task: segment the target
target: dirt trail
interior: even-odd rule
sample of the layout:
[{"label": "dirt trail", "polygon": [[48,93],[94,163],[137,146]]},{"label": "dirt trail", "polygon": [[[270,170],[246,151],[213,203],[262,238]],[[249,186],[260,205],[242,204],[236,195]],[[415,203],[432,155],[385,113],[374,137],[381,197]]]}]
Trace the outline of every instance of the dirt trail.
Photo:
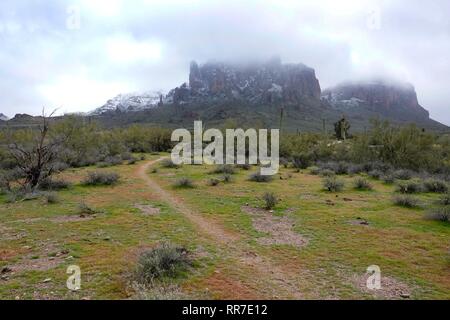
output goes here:
[{"label": "dirt trail", "polygon": [[138,174],[156,194],[159,198],[173,207],[177,211],[181,213],[189,219],[193,223],[204,233],[213,238],[218,242],[223,243],[228,243],[239,239],[238,235],[228,232],[214,222],[206,219],[194,213],[186,207],[182,200],[170,194],[164,190],[146,174],[149,167],[165,158],[160,158],[160,159],[149,162],[139,168]]},{"label": "dirt trail", "polygon": [[274,264],[268,259],[251,253],[251,248],[247,245],[243,243],[238,243],[240,238],[238,234],[232,232],[224,229],[221,225],[194,212],[179,198],[162,188],[148,176],[147,171],[151,166],[165,159],[164,157],[159,159],[148,162],[138,168],[137,175],[150,187],[157,197],[171,206],[172,208],[181,213],[187,218],[205,235],[212,239],[218,247],[223,248],[225,252],[229,253],[230,257],[236,260],[240,265],[254,269],[254,275],[255,281],[261,282],[262,281],[267,282],[267,291],[263,294],[276,298],[302,299],[303,295],[299,292],[295,275],[287,275],[284,270]]}]

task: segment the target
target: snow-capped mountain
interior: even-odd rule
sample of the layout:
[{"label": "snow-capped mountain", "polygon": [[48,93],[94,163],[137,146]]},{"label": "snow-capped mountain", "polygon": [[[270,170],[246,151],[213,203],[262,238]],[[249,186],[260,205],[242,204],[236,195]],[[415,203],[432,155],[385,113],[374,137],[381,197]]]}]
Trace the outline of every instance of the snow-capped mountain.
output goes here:
[{"label": "snow-capped mountain", "polygon": [[103,114],[109,112],[117,112],[115,111],[126,112],[141,111],[146,109],[150,109],[158,106],[158,104],[163,102],[164,95],[158,91],[148,91],[146,92],[138,93],[120,94],[112,99],[108,100],[106,104],[96,109],[89,114],[92,115],[98,115]]},{"label": "snow-capped mountain", "polygon": [[9,119],[7,116],[2,113],[0,113],[0,120],[3,121],[8,121]]}]

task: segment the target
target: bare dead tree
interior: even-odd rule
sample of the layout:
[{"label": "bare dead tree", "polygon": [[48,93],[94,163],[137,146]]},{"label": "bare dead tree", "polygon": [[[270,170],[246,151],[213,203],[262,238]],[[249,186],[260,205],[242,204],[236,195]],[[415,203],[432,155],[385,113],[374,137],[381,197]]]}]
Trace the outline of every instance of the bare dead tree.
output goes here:
[{"label": "bare dead tree", "polygon": [[15,161],[18,169],[23,178],[21,182],[22,186],[32,190],[36,188],[42,180],[50,176],[53,172],[53,164],[57,156],[58,150],[64,139],[57,138],[49,139],[49,132],[50,128],[49,119],[57,111],[55,110],[48,116],[45,115],[45,111],[43,108],[42,117],[42,123],[38,128],[38,133],[32,143],[27,145],[25,144],[22,145],[16,142],[10,143],[8,147],[9,152]]}]

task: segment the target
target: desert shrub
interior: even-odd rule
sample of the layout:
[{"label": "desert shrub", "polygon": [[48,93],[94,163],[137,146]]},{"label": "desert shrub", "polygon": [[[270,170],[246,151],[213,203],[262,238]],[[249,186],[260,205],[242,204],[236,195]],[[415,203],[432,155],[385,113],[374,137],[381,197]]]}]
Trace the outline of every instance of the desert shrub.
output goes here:
[{"label": "desert shrub", "polygon": [[332,171],[336,174],[340,175],[347,174],[349,171],[349,165],[348,163],[343,161],[338,161],[340,162],[333,162],[319,163],[319,166],[323,171],[328,170]]},{"label": "desert shrub", "polygon": [[344,187],[344,181],[335,177],[326,177],[323,179],[323,183],[324,189],[330,192],[337,192],[341,191]]},{"label": "desert shrub", "polygon": [[363,165],[357,164],[350,164],[348,168],[348,173],[351,174],[358,174],[364,172],[364,169]]},{"label": "desert shrub", "polygon": [[189,257],[188,252],[185,248],[168,243],[163,243],[163,244],[153,249],[147,250],[140,255],[135,272],[135,278],[138,283],[143,284],[151,284],[156,279],[166,277],[175,277],[180,272],[184,270],[191,265],[191,261]]},{"label": "desert shrub", "polygon": [[380,179],[380,178],[383,174],[383,172],[381,170],[375,169],[368,172],[368,175],[372,178],[376,179]]},{"label": "desert shrub", "polygon": [[135,281],[132,286],[134,293],[131,299],[141,301],[157,301],[161,300],[164,301],[175,301],[188,300],[192,297],[184,292],[183,292],[179,285],[171,283],[169,279],[169,281],[160,281],[150,284],[139,284]]},{"label": "desert shrub", "polygon": [[166,168],[177,168],[180,167],[176,164],[170,159],[163,159],[161,162],[161,167]]},{"label": "desert shrub", "polygon": [[96,165],[98,168],[106,168],[111,166],[111,164],[103,161],[99,162],[97,162]]},{"label": "desert shrub", "polygon": [[213,174],[226,174],[230,175],[235,174],[235,170],[234,170],[233,166],[229,165],[218,165],[218,166],[214,168],[211,172]]},{"label": "desert shrub", "polygon": [[80,202],[78,205],[78,214],[81,216],[90,215],[94,215],[98,213],[99,213],[99,211],[91,207],[87,204],[84,202]]},{"label": "desert shrub", "polygon": [[263,207],[267,210],[271,210],[277,205],[278,201],[278,200],[275,194],[271,192],[266,192],[262,197],[263,201],[264,199],[265,207]]},{"label": "desert shrub", "polygon": [[22,194],[21,201],[29,201],[39,199],[44,194],[36,190],[28,191],[30,190],[25,190],[23,191],[19,191],[19,194]]},{"label": "desert shrub", "polygon": [[18,180],[25,178],[24,174],[19,170],[15,169],[10,169],[12,170],[0,171],[0,189],[2,189],[5,191],[12,191],[14,188],[14,186]]},{"label": "desert shrub", "polygon": [[377,161],[371,161],[373,162],[368,162],[366,163],[362,166],[364,171],[368,173],[375,170],[380,172],[384,174],[391,170],[393,170],[392,169],[391,165],[388,164],[383,162]]},{"label": "desert shrub", "polygon": [[174,186],[177,188],[194,188],[194,184],[192,180],[186,177],[182,177],[175,182]]},{"label": "desert shrub", "polygon": [[397,179],[402,180],[408,180],[412,179],[413,175],[413,172],[409,170],[401,169],[400,170],[396,170],[394,173],[394,177]]},{"label": "desert shrub", "polygon": [[398,183],[397,187],[397,191],[404,194],[408,194],[419,193],[423,191],[423,187],[421,182],[417,180],[409,180],[411,181],[402,182]]},{"label": "desert shrub", "polygon": [[44,195],[46,203],[50,204],[54,204],[59,202],[59,198],[57,194],[54,192],[48,192]]},{"label": "desert shrub", "polygon": [[450,206],[450,192],[446,192],[448,193],[443,194],[437,201],[438,204],[444,206]]},{"label": "desert shrub", "polygon": [[129,158],[127,164],[130,165],[137,164],[135,163],[139,160],[135,157],[131,157],[130,160]]},{"label": "desert shrub", "polygon": [[386,184],[393,184],[396,180],[393,174],[386,174],[380,177],[380,179]]},{"label": "desert shrub", "polygon": [[42,190],[60,190],[69,188],[71,185],[71,183],[67,181],[60,179],[53,179],[50,177],[48,177],[44,179],[39,183],[39,188]]},{"label": "desert shrub", "polygon": [[419,202],[417,198],[407,195],[398,195],[400,196],[395,196],[393,199],[393,203],[398,206],[409,208],[414,208],[419,206]]},{"label": "desert shrub", "polygon": [[312,161],[312,157],[310,154],[304,153],[300,153],[295,155],[292,157],[292,166],[297,169],[305,169],[309,167],[311,165]]},{"label": "desert shrub", "polygon": [[315,166],[314,166],[310,168],[310,173],[313,175],[319,175],[321,173],[321,169],[319,167]]},{"label": "desert shrub", "polygon": [[14,190],[11,190],[6,192],[6,197],[5,202],[8,203],[14,203],[22,199],[22,194]]},{"label": "desert shrub", "polygon": [[289,164],[288,158],[287,160],[285,157],[280,157],[279,162],[280,166],[283,166],[284,168],[288,168]]},{"label": "desert shrub", "polygon": [[12,203],[20,201],[28,201],[35,200],[41,198],[44,194],[44,193],[38,190],[34,190],[29,188],[12,188],[14,189],[7,190],[6,193],[6,200],[4,200],[8,203]]},{"label": "desert shrub", "polygon": [[251,165],[249,164],[237,164],[235,167],[239,169],[245,170],[247,171],[251,169]]},{"label": "desert shrub", "polygon": [[440,180],[436,179],[429,179],[424,182],[424,187],[427,192],[441,193],[445,193],[449,190],[448,185],[445,181]]},{"label": "desert shrub", "polygon": [[269,175],[263,175],[259,172],[255,172],[257,173],[254,173],[249,176],[249,180],[252,181],[256,182],[260,182],[264,183],[269,182],[273,180],[273,177]]},{"label": "desert shrub", "polygon": [[84,185],[90,185],[94,186],[99,185],[112,185],[118,182],[119,178],[119,175],[115,173],[111,172],[101,172],[95,171],[97,172],[89,172],[88,175],[83,182]]},{"label": "desert shrub", "polygon": [[119,155],[115,155],[117,156],[110,156],[106,157],[104,161],[103,162],[110,165],[110,166],[121,165],[123,162],[123,160],[121,156]]},{"label": "desert shrub", "polygon": [[232,176],[229,174],[225,174],[222,176],[222,180],[224,183],[228,183],[232,182]]},{"label": "desert shrub", "polygon": [[320,176],[325,177],[334,177],[336,175],[335,171],[328,169],[322,169],[320,172]]},{"label": "desert shrub", "polygon": [[132,155],[133,154],[129,152],[125,152],[121,154],[120,157],[122,160],[126,160],[128,161],[136,158]]},{"label": "desert shrub", "polygon": [[208,185],[211,186],[217,186],[220,182],[220,180],[216,178],[212,178],[208,180]]},{"label": "desert shrub", "polygon": [[158,169],[156,168],[152,168],[150,172],[154,174],[157,173],[158,173]]},{"label": "desert shrub", "polygon": [[445,222],[450,222],[450,208],[449,206],[445,206],[443,207],[433,208],[428,210],[425,216],[426,219],[431,220]]},{"label": "desert shrub", "polygon": [[361,177],[359,177],[354,180],[354,188],[358,190],[372,190],[373,188],[369,181]]},{"label": "desert shrub", "polygon": [[54,172],[61,172],[69,168],[70,167],[69,164],[68,164],[64,162],[58,161],[59,162],[55,162],[52,166]]},{"label": "desert shrub", "polygon": [[349,164],[343,161],[341,161],[337,163],[334,172],[335,170],[336,174],[341,175],[348,174],[349,170]]}]

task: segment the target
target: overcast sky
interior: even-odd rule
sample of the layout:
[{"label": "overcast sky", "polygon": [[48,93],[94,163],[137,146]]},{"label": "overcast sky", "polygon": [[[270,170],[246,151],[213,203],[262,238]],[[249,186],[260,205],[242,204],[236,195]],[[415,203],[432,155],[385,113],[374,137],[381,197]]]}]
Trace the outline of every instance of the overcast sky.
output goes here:
[{"label": "overcast sky", "polygon": [[450,0],[425,1],[421,0],[321,0],[267,0],[225,1],[204,0],[77,0],[68,1],[56,0],[1,0],[0,5],[0,112],[10,117],[17,113],[39,114],[43,105],[48,109],[59,107],[60,112],[91,111],[119,93],[152,90],[168,90],[188,80],[189,62],[194,59],[201,63],[211,60],[267,59],[277,54],[285,62],[301,62],[314,68],[323,88],[348,80],[383,76],[410,82],[415,86],[421,104],[431,112],[431,117],[450,126]]}]

